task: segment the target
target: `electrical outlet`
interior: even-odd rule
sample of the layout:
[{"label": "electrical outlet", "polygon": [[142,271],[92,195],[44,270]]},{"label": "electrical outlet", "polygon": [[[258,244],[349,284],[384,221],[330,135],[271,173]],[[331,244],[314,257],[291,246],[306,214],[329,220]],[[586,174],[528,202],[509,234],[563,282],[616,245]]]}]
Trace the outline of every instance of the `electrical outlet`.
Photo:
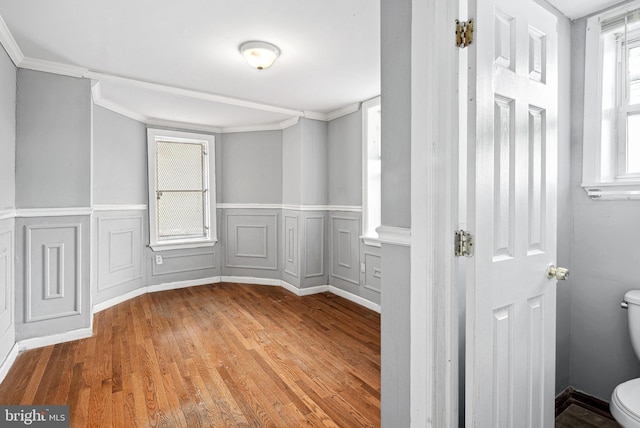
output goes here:
[{"label": "electrical outlet", "polygon": [[161,265],[163,264],[163,260],[162,255],[156,255],[155,257],[155,261],[156,265]]}]

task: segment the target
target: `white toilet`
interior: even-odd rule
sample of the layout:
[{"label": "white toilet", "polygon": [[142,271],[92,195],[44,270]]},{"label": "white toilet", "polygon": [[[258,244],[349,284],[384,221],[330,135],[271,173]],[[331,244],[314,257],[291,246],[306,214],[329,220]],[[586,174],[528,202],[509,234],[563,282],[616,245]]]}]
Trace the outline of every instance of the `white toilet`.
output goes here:
[{"label": "white toilet", "polygon": [[[610,404],[610,410],[615,419],[625,428],[640,427],[640,378],[636,378],[625,382],[617,386],[613,392]],[[628,309],[628,317],[629,329],[632,345],[635,352],[640,360],[640,290],[631,290],[625,294],[624,300],[621,307]]]}]

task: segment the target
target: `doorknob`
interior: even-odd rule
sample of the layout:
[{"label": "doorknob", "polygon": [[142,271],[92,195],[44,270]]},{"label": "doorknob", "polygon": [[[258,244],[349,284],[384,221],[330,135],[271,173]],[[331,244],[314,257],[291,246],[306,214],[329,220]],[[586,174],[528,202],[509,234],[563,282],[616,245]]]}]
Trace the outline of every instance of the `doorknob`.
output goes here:
[{"label": "doorknob", "polygon": [[558,280],[565,280],[568,278],[569,274],[569,270],[565,268],[560,267],[556,267],[552,264],[548,266],[547,275],[548,279],[551,279],[555,277]]}]

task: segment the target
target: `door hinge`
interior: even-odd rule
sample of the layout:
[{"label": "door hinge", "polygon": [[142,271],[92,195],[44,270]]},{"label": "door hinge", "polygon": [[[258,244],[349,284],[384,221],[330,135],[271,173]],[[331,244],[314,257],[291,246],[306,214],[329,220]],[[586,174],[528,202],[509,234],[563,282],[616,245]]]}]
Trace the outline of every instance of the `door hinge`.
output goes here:
[{"label": "door hinge", "polygon": [[473,18],[468,21],[464,21],[456,20],[456,46],[462,48],[469,46],[473,41]]},{"label": "door hinge", "polygon": [[458,257],[462,256],[469,257],[473,256],[473,248],[474,244],[472,235],[470,233],[463,230],[457,230],[455,234],[454,246],[455,256]]}]

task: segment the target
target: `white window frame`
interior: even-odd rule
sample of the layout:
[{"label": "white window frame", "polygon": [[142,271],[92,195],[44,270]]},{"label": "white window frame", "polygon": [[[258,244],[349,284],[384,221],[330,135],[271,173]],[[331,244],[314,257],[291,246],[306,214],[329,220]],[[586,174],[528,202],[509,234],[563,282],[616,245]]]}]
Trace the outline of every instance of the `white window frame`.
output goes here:
[{"label": "white window frame", "polygon": [[[368,133],[369,127],[368,113],[369,109],[374,108],[381,105],[381,97],[379,96],[362,103],[361,107],[362,123],[362,234],[361,238],[366,245],[377,247],[382,247],[377,233],[371,226],[368,205],[369,178],[368,169],[368,145],[369,137]],[[376,227],[380,225],[372,225]]]},{"label": "white window frame", "polygon": [[603,64],[604,50],[600,23],[604,20],[621,15],[629,11],[640,8],[639,0],[594,16],[587,20],[585,47],[584,123],[583,132],[583,157],[582,186],[590,197],[595,200],[631,200],[640,199],[640,174],[626,174],[626,115],[632,106],[627,105],[626,82],[625,72],[620,64],[615,73],[618,86],[616,96],[616,111],[612,114],[614,122],[608,135],[603,135],[602,121],[603,101],[603,80],[606,73]]},{"label": "white window frame", "polygon": [[[215,165],[215,137],[212,135],[148,128],[147,133],[148,155],[148,171],[150,247],[155,251],[214,246],[217,241]],[[208,162],[205,169],[208,185],[205,212],[205,222],[209,232],[207,237],[164,240],[158,240],[157,217],[157,172],[156,152],[157,142],[173,142],[180,143],[201,144],[206,147]]]}]

